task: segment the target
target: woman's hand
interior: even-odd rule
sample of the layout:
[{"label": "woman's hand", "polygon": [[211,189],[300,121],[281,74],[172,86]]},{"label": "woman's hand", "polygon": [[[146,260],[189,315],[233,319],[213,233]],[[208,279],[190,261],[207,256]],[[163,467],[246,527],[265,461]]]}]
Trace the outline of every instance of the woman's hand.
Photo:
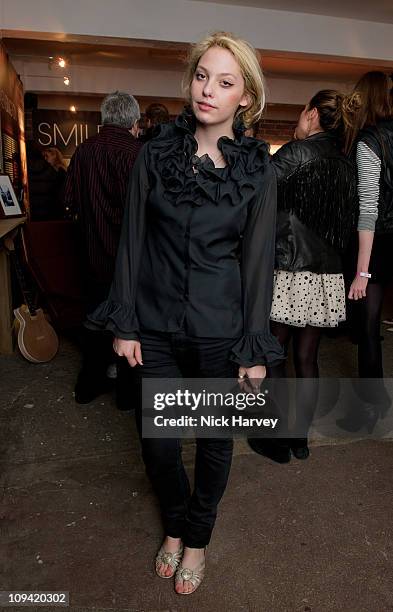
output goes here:
[{"label": "woman's hand", "polygon": [[349,299],[357,300],[366,297],[366,292],[368,281],[368,277],[362,277],[357,275],[353,281],[350,288],[348,296]]},{"label": "woman's hand", "polygon": [[357,274],[351,285],[348,296],[349,299],[358,300],[366,297],[366,291],[368,282],[368,278],[360,275],[360,271],[367,272],[368,270],[372,251],[374,236],[374,232],[367,230],[359,230],[358,234],[359,240],[359,248],[357,264]]},{"label": "woman's hand", "polygon": [[259,391],[262,381],[266,376],[266,367],[261,365],[257,365],[247,368],[240,365],[238,374],[239,380],[239,385],[242,390],[250,390],[254,393]]},{"label": "woman's hand", "polygon": [[118,338],[114,338],[113,347],[116,354],[121,357],[126,357],[128,362],[131,367],[134,367],[138,364],[143,366],[141,347],[140,341],[126,340]]}]

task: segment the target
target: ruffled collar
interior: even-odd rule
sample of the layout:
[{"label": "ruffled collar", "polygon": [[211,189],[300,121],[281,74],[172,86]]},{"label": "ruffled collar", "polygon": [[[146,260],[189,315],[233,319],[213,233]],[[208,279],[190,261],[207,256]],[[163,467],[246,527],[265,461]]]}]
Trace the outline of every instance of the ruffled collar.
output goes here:
[{"label": "ruffled collar", "polygon": [[160,126],[155,136],[148,145],[154,161],[153,165],[161,179],[165,198],[176,206],[183,204],[202,206],[207,200],[216,204],[227,201],[234,205],[247,202],[254,196],[269,161],[268,146],[262,141],[244,136],[245,128],[241,121],[236,120],[233,127],[235,138],[222,137],[218,140],[217,145],[227,164],[224,168],[216,168],[208,155],[200,157],[196,156],[198,145],[194,135],[196,126],[195,116],[186,109],[173,123]]}]

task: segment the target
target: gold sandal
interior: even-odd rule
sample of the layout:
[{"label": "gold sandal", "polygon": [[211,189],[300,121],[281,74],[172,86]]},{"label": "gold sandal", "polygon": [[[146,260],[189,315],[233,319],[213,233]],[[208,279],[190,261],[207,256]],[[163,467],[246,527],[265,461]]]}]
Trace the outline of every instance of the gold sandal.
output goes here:
[{"label": "gold sandal", "polygon": [[[206,552],[207,546],[204,550],[205,556],[203,560],[198,567],[193,570],[182,566],[181,564],[177,570],[175,576],[175,590],[177,594],[184,595],[189,595],[195,592],[200,585],[205,576],[206,556]],[[176,585],[184,581],[190,581],[193,587],[191,591],[185,592],[180,592],[176,590]]]},{"label": "gold sandal", "polygon": [[[180,562],[183,554],[183,543],[181,543],[179,549],[173,553],[164,550],[164,546],[162,545],[156,556],[155,561],[155,567],[157,575],[161,578],[167,579],[173,577]],[[159,568],[163,565],[169,565],[173,571],[170,575],[164,575],[160,573]]]}]

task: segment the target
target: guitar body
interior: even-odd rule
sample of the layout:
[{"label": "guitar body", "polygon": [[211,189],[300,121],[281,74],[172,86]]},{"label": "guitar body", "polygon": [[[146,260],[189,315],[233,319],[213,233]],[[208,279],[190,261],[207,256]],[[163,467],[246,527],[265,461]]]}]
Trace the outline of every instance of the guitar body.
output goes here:
[{"label": "guitar body", "polygon": [[21,354],[29,361],[35,363],[42,363],[47,362],[54,358],[58,350],[59,343],[58,338],[56,333],[45,317],[42,309],[36,309],[34,315],[30,313],[29,309],[25,304],[14,310],[15,317],[18,323],[18,344]]}]

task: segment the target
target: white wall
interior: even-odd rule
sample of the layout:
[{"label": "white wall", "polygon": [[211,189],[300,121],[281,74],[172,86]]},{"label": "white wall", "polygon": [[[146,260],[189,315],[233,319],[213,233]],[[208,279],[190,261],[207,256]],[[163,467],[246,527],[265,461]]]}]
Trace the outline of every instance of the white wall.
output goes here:
[{"label": "white wall", "polygon": [[[92,66],[71,66],[66,70],[50,69],[48,62],[38,62],[22,61],[11,57],[12,63],[20,76],[26,91],[90,93],[88,94],[104,94],[117,89],[144,96],[151,96],[158,95],[166,97],[181,97],[181,84],[182,72],[113,68],[108,68]],[[63,77],[66,73],[71,79],[70,87],[66,87],[63,82]]]},{"label": "white wall", "polygon": [[353,58],[365,58],[379,60],[393,60],[393,25],[322,16],[261,9],[250,7],[207,3],[191,0],[77,0],[0,0],[0,27],[5,31],[18,31],[43,32],[185,42],[195,41],[208,30],[223,29],[234,31],[260,49],[310,53]]},{"label": "white wall", "polygon": [[[181,87],[182,72],[145,70],[78,66],[70,66],[67,72],[72,82],[69,87],[64,86],[63,81],[64,71],[49,68],[48,63],[23,61],[16,59],[12,59],[13,65],[21,77],[25,91],[88,94],[97,94],[104,95],[117,89],[129,92],[137,96],[146,96],[176,98],[182,98]],[[331,88],[349,92],[351,88],[351,82],[344,85],[338,82],[330,81],[315,81],[311,80],[268,78],[267,83],[268,90],[267,97],[269,102],[280,104],[305,104],[317,90],[324,88]]]},{"label": "white wall", "polygon": [[[24,31],[33,37],[38,32],[47,32],[58,38],[59,34],[115,37],[136,39],[188,42],[198,39],[205,30],[218,28],[232,30],[245,37],[257,47],[271,51],[303,52],[341,57],[393,61],[393,25],[373,23],[311,15],[208,3],[189,0],[71,0],[0,0],[0,23],[4,33],[16,36]],[[66,71],[71,79],[71,87],[65,87],[63,83],[64,70],[49,67],[45,61],[11,59],[21,77],[26,91],[106,95],[110,91],[121,89],[139,96],[151,96],[181,98],[181,73],[174,71],[145,70],[71,65]],[[268,83],[269,92],[268,101],[279,104],[303,104],[319,89],[329,87],[349,91],[353,83],[332,82],[282,78],[269,78]]]}]

